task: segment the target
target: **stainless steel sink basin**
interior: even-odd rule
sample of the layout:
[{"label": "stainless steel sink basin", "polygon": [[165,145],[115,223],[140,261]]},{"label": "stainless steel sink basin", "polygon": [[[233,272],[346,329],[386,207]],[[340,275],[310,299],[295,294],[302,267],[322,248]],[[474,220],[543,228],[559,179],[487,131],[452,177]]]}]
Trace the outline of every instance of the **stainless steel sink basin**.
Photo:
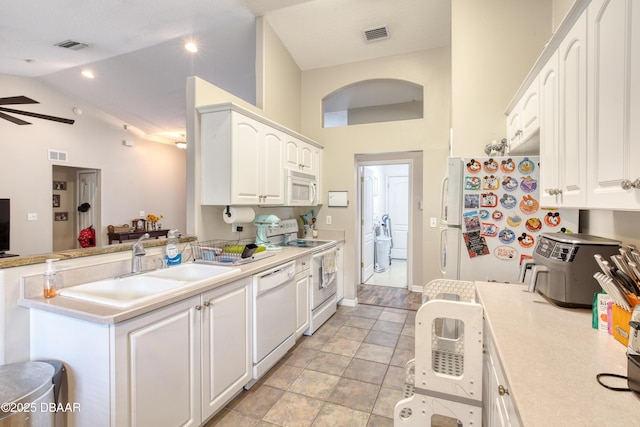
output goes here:
[{"label": "stainless steel sink basin", "polygon": [[66,288],[59,291],[59,295],[120,308],[125,308],[148,302],[172,293],[179,289],[217,278],[234,274],[241,270],[237,268],[202,265],[190,263],[142,274],[98,281]]}]

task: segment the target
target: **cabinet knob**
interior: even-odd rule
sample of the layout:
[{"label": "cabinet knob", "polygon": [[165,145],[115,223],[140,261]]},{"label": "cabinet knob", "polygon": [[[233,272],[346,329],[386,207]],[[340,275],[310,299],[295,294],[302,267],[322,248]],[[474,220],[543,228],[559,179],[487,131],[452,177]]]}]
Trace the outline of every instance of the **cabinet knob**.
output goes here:
[{"label": "cabinet knob", "polygon": [[500,396],[509,395],[509,391],[503,385],[499,385],[498,388],[498,393]]},{"label": "cabinet knob", "polygon": [[196,305],[195,308],[197,310],[201,310],[202,308],[202,306],[200,305]]},{"label": "cabinet knob", "polygon": [[633,188],[638,189],[640,189],[640,178],[636,179],[632,184]]},{"label": "cabinet knob", "polygon": [[630,180],[626,180],[626,179],[622,181],[620,185],[623,190],[630,190],[632,187],[633,189],[633,184]]},{"label": "cabinet knob", "polygon": [[210,305],[210,301],[206,301],[202,304],[206,307],[209,307]]}]

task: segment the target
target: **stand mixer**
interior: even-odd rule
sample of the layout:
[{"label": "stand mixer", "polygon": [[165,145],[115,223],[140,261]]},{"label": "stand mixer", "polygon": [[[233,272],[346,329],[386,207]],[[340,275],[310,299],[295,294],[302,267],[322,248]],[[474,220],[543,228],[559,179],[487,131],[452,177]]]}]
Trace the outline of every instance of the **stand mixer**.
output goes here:
[{"label": "stand mixer", "polygon": [[266,247],[266,250],[279,250],[283,248],[280,246],[276,246],[270,243],[268,239],[267,234],[268,229],[274,230],[279,228],[280,222],[280,218],[275,215],[267,214],[261,215],[256,215],[254,221],[254,225],[257,227],[255,244],[260,246],[261,245]]}]

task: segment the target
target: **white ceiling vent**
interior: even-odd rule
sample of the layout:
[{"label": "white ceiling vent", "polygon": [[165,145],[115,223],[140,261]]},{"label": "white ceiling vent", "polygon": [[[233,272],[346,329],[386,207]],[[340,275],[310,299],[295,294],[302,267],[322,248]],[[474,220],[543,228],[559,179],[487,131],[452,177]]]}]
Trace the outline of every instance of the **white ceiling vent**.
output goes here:
[{"label": "white ceiling vent", "polygon": [[365,42],[369,43],[374,41],[378,41],[390,38],[390,35],[387,26],[380,26],[382,27],[371,28],[362,32],[365,40]]},{"label": "white ceiling vent", "polygon": [[89,46],[88,44],[83,43],[71,40],[68,40],[55,44],[55,46],[73,50],[80,50],[85,48]]}]

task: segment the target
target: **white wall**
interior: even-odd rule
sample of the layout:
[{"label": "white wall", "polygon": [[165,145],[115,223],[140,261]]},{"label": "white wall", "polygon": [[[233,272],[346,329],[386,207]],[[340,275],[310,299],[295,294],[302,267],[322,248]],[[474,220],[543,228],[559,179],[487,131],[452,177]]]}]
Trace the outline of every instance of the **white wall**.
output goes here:
[{"label": "white wall", "polygon": [[[57,163],[65,166],[101,169],[102,199],[100,216],[103,222],[96,230],[102,243],[106,245],[106,225],[127,223],[138,216],[140,210],[164,216],[163,222],[166,227],[186,230],[185,194],[186,174],[185,152],[172,145],[153,142],[123,129],[123,123],[78,100],[71,99],[33,78],[0,75],[0,92],[4,96],[26,95],[40,104],[12,107],[34,112],[74,119],[75,123],[71,125],[21,116],[33,123],[22,127],[0,118],[0,149],[3,155],[0,171],[0,197],[11,198],[11,252],[23,255],[52,252],[52,163],[48,159],[47,150],[52,149],[68,152],[68,162]],[[122,146],[122,139],[133,140],[135,147]],[[37,213],[37,221],[27,221],[27,213]],[[79,117],[72,112],[73,107],[79,107],[83,113]]]}]

